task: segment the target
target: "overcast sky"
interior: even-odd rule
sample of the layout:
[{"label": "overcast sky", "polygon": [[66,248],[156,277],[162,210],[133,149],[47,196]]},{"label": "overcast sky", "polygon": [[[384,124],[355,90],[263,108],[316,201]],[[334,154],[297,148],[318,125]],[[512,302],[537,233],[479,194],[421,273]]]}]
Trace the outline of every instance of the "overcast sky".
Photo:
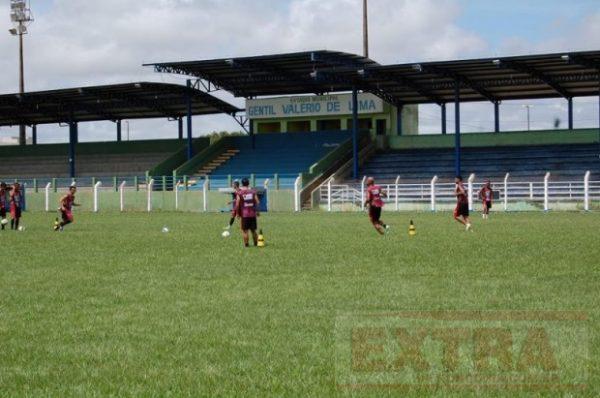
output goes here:
[{"label": "overcast sky", "polygon": [[[72,86],[139,81],[163,81],[184,83],[182,77],[157,74],[141,65],[147,62],[186,60],[322,49],[361,53],[361,0],[64,0],[30,0],[35,19],[26,38],[26,90],[52,89]],[[600,0],[370,0],[370,57],[381,63],[411,62],[580,50],[600,50]],[[4,55],[0,60],[0,93],[16,92],[18,88],[17,40],[9,35],[9,0],[1,0],[0,33],[0,53]],[[492,104],[468,104],[463,106],[462,128],[466,131],[488,131],[493,129]],[[550,128],[554,117],[566,120],[566,101],[532,101],[532,127]],[[176,122],[158,121],[130,121],[131,139],[177,136]],[[597,98],[575,99],[575,127],[597,126]],[[504,129],[526,129],[526,114],[521,102],[511,101],[502,105],[502,125]],[[226,116],[194,118],[194,135],[200,135],[216,130],[238,130],[239,126]],[[113,140],[115,135],[114,123],[83,123],[80,128],[81,140]],[[439,132],[439,106],[420,106],[421,132]],[[54,126],[42,126],[38,129],[40,142],[67,140],[67,129]],[[0,136],[15,135],[16,129],[1,128]],[[241,106],[244,102],[221,93],[222,98]]]}]

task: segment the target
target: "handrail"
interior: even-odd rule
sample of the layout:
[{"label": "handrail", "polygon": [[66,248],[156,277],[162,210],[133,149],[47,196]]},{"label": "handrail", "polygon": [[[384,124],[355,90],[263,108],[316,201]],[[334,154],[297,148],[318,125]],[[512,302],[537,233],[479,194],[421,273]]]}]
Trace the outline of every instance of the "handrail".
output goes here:
[{"label": "handrail", "polygon": [[175,171],[176,175],[180,176],[185,175],[193,175],[197,173],[198,169],[215,158],[227,149],[233,146],[234,137],[228,136],[220,139],[215,143],[207,147],[194,156],[193,158],[180,165]]},{"label": "handrail", "polygon": [[[180,149],[163,161],[146,172],[149,176],[159,175],[171,175],[173,171],[186,162],[187,156],[187,145],[183,145]],[[193,148],[195,152],[201,151],[204,148],[210,146],[210,138],[206,137],[199,137],[193,140]]]}]

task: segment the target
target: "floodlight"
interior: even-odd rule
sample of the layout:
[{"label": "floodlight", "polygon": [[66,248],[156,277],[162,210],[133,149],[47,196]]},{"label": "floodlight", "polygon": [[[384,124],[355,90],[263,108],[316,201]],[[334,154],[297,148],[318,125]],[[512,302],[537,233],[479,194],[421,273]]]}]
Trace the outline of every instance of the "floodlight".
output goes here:
[{"label": "floodlight", "polygon": [[9,28],[9,33],[10,31],[11,35],[16,36],[17,34],[17,29],[15,28],[11,28],[10,30]]},{"label": "floodlight", "polygon": [[412,69],[418,71],[418,72],[422,72],[423,70],[423,68],[421,64],[413,64],[412,67]]},{"label": "floodlight", "polygon": [[501,65],[501,61],[500,59],[496,59],[491,62],[496,66],[500,66]]},{"label": "floodlight", "polygon": [[569,62],[571,57],[569,56],[571,55],[566,54],[564,55],[562,55],[561,58],[563,61],[568,62]]}]

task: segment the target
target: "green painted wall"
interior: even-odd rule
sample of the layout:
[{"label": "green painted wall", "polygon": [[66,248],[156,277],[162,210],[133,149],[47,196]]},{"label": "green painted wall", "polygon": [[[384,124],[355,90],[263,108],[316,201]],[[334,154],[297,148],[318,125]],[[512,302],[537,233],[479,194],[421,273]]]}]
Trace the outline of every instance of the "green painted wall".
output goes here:
[{"label": "green painted wall", "polygon": [[[293,191],[287,190],[269,190],[269,201],[270,211],[277,212],[282,211],[291,212],[294,208],[294,202]],[[204,207],[203,191],[179,191],[179,211],[190,212],[202,212]],[[126,212],[147,212],[147,192],[143,190],[138,191],[126,189],[124,199]],[[153,191],[152,196],[152,206],[154,212],[163,211],[175,211],[175,191]],[[100,190],[99,195],[99,213],[120,211],[120,193],[109,190]],[[208,212],[218,212],[229,207],[228,202],[231,196],[215,191],[208,191]],[[36,192],[27,190],[27,206],[29,212],[43,212],[45,208],[45,195],[43,191]],[[80,189],[77,194],[77,201],[82,206],[76,208],[74,212],[91,212],[93,208],[93,192],[89,189]],[[66,189],[62,189],[57,192],[50,192],[51,214],[53,215],[61,197],[66,193]],[[224,215],[224,223],[228,216]]]},{"label": "green painted wall", "polygon": [[[495,133],[466,133],[461,135],[461,147],[475,147],[537,145],[549,145],[599,143],[599,129],[578,129],[576,130],[560,130],[526,131]],[[388,142],[391,149],[398,149],[437,148],[454,148],[454,134],[441,135],[440,133],[435,135],[411,135],[395,136],[389,137]]]}]

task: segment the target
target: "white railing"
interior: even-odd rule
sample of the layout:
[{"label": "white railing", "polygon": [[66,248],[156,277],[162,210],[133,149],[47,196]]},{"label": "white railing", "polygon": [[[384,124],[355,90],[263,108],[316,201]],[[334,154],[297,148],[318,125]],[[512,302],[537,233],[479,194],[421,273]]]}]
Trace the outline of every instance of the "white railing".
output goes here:
[{"label": "white railing", "polygon": [[93,191],[93,212],[97,213],[99,210],[99,189],[102,185],[102,181],[99,181],[94,184]]},{"label": "white railing", "polygon": [[150,212],[152,211],[152,196],[154,181],[154,179],[151,179],[147,185],[147,211]]},{"label": "white railing", "polygon": [[52,185],[49,181],[45,187],[45,211],[48,212],[50,211],[50,192]]},{"label": "white railing", "polygon": [[472,211],[473,209],[473,183],[475,179],[475,174],[471,174],[468,179],[467,188],[468,202],[469,210]]},{"label": "white railing", "polygon": [[[510,181],[510,175],[506,174],[505,178],[501,181],[492,182],[492,187],[494,191],[495,202],[502,203],[505,211],[514,210],[540,210],[548,211],[552,209],[588,210],[592,208],[592,202],[600,201],[600,181],[591,181],[589,172],[578,181],[551,181],[551,176],[548,172],[543,179],[536,181]],[[387,193],[385,200],[389,210],[412,210],[416,209],[436,211],[440,209],[447,210],[455,205],[454,183],[440,183],[438,177],[434,176],[429,183],[400,183],[399,176],[394,183],[380,185]],[[363,182],[340,184],[331,179],[321,186],[317,193],[320,202],[326,211],[359,211],[363,209],[364,195],[364,186]],[[470,207],[474,210],[480,207],[480,200],[478,194],[483,185],[483,181],[477,181],[474,175],[470,175],[468,182],[468,194]]]},{"label": "white railing", "polygon": [[434,212],[436,211],[436,185],[438,180],[438,176],[437,175],[432,178],[432,179],[430,183],[430,193],[431,211]]},{"label": "white railing", "polygon": [[126,181],[124,181],[120,184],[119,189],[120,209],[121,213],[125,211],[125,199],[124,194],[125,196],[125,191]]},{"label": "white railing", "polygon": [[294,183],[294,211],[296,212],[300,212],[302,207],[301,198],[302,181],[300,176],[298,177],[297,177]]},{"label": "white railing", "polygon": [[202,192],[203,190],[203,211],[206,212],[208,211],[208,196],[210,188],[210,181],[208,176],[206,176],[202,188],[203,186]]}]

